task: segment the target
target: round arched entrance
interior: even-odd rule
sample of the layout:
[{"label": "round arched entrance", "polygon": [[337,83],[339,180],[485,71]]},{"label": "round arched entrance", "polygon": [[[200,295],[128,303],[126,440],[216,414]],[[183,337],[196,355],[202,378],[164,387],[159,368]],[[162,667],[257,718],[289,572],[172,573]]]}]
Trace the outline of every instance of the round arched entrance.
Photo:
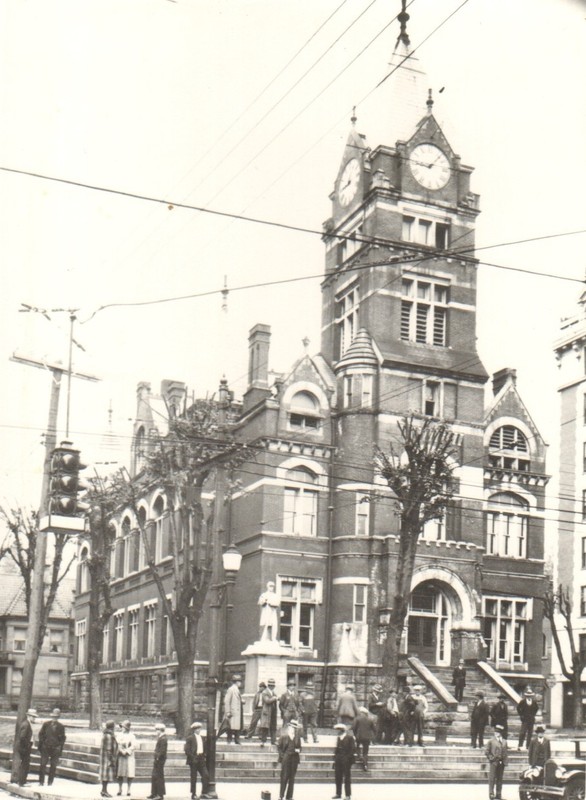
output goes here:
[{"label": "round arched entrance", "polygon": [[452,624],[452,605],[446,591],[446,586],[435,580],[427,580],[418,584],[412,591],[407,626],[407,650],[410,655],[416,655],[425,663],[433,665],[445,665],[450,663],[451,653],[451,644],[450,631]]}]

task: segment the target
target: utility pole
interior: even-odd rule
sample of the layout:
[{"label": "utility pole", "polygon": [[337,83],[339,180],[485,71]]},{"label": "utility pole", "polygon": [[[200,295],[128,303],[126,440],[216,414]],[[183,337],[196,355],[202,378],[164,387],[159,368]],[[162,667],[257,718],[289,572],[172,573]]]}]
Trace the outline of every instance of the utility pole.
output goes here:
[{"label": "utility pole", "polygon": [[[32,700],[34,677],[41,646],[39,639],[44,600],[44,578],[47,544],[47,532],[37,530],[36,545],[31,590],[28,628],[14,740],[11,781],[17,782],[20,768],[20,756],[18,750],[18,730],[25,717]],[[52,452],[56,446],[57,420],[61,381],[63,370],[57,367],[51,367],[52,381],[47,428],[45,439],[45,455],[39,512],[38,519],[48,513]]]},{"label": "utility pole", "polygon": [[[26,715],[26,711],[32,704],[34,676],[42,644],[40,637],[44,605],[44,578],[47,547],[47,536],[50,530],[40,530],[37,525],[36,545],[32,579],[28,627],[21,686],[17,714],[13,751],[11,781],[17,782],[20,768],[20,756],[18,752],[18,730]],[[57,426],[61,381],[64,370],[62,365],[50,364],[14,354],[10,360],[30,366],[49,370],[52,375],[52,381],[47,428],[45,436],[45,454],[38,520],[48,515],[49,511],[52,454],[57,444]],[[93,376],[80,374],[76,376],[94,381],[98,379]]]}]

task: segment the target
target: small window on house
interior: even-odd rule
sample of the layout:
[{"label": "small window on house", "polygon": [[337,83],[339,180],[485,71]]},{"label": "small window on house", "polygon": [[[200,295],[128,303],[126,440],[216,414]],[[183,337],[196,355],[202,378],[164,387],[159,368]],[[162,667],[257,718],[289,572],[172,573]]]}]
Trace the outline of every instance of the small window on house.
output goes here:
[{"label": "small window on house", "polygon": [[355,534],[358,536],[369,536],[370,505],[370,498],[368,494],[361,493],[357,493],[356,498],[356,515]]},{"label": "small window on house", "polygon": [[489,462],[492,467],[513,471],[529,471],[530,467],[529,449],[527,440],[522,431],[512,425],[505,425],[492,432],[489,443]]},{"label": "small window on house", "polygon": [[306,391],[296,392],[291,401],[291,407],[289,419],[290,426],[293,428],[310,429],[315,429],[319,428],[321,421],[319,403],[314,395]]},{"label": "small window on house", "polygon": [[586,616],[586,586],[582,586],[580,590],[580,616]]},{"label": "small window on house", "polygon": [[424,403],[424,414],[428,416],[439,416],[440,412],[439,405],[439,392],[440,386],[438,382],[426,381],[424,389],[425,394]]},{"label": "small window on house", "polygon": [[14,631],[13,646],[13,650],[19,652],[24,652],[26,648],[27,628],[16,628],[15,626]]},{"label": "small window on house", "polygon": [[367,586],[362,584],[356,584],[353,588],[353,622],[363,623],[367,622]]},{"label": "small window on house", "polygon": [[586,569],[586,537],[582,537],[581,544],[582,547],[581,552],[581,565],[582,569]]}]

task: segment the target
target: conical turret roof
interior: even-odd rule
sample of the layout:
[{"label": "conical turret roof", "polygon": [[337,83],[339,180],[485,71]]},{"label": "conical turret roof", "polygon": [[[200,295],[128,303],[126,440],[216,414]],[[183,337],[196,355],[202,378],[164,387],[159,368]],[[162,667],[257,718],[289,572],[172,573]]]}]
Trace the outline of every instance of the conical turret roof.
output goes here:
[{"label": "conical turret roof", "polygon": [[360,328],[353,339],[348,349],[334,368],[336,372],[342,369],[355,366],[362,366],[378,367],[378,361],[372,343],[371,336],[365,328]]}]

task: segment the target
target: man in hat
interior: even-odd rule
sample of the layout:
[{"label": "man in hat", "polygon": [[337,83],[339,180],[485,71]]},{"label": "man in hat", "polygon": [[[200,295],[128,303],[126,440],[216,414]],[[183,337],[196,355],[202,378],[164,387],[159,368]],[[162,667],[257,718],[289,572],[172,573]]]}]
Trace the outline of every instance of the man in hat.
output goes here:
[{"label": "man in hat", "polygon": [[417,743],[419,746],[423,746],[423,731],[428,708],[428,703],[427,699],[421,690],[420,686],[417,685],[413,687],[412,696],[415,702],[415,706],[413,710],[414,733],[417,737]]},{"label": "man in hat", "polygon": [[539,710],[533,690],[529,687],[524,691],[524,696],[517,706],[517,711],[521,721],[521,729],[519,734],[518,749],[521,750],[524,745],[525,740],[528,748],[532,736],[535,722],[535,718]]},{"label": "man in hat", "polygon": [[452,684],[454,687],[454,696],[458,702],[462,702],[463,698],[464,689],[466,685],[466,670],[464,664],[464,660],[460,658],[458,665],[454,668],[452,676]]},{"label": "man in hat", "polygon": [[503,692],[499,693],[497,701],[491,706],[489,714],[491,724],[494,728],[497,724],[502,726],[502,734],[504,738],[507,738],[508,732],[508,708],[506,702],[507,696]]},{"label": "man in hat", "polygon": [[471,709],[471,744],[473,748],[477,748],[477,743],[480,748],[484,748],[484,732],[489,719],[489,707],[484,698],[485,696],[483,690],[476,691],[476,700]]},{"label": "man in hat", "polygon": [[367,703],[369,712],[372,714],[376,721],[376,741],[380,743],[382,741],[384,732],[385,706],[382,694],[383,689],[382,685],[376,683],[369,694]]},{"label": "man in hat", "polygon": [[287,689],[281,696],[279,700],[279,706],[281,713],[283,724],[284,725],[292,719],[298,719],[301,715],[301,705],[299,696],[296,690],[296,685],[294,680],[290,679],[287,685]]},{"label": "man in hat", "polygon": [[401,735],[400,714],[397,692],[394,688],[389,691],[389,696],[386,701],[383,719],[383,732],[382,741],[388,744],[393,744],[399,740]]},{"label": "man in hat", "polygon": [[255,732],[261,716],[263,704],[262,697],[263,692],[267,687],[266,682],[262,681],[258,685],[258,689],[253,699],[252,708],[252,715],[246,735],[246,739],[251,739]]},{"label": "man in hat", "polygon": [[356,741],[357,751],[362,759],[363,770],[367,772],[368,766],[368,757],[370,745],[374,740],[376,736],[376,729],[374,720],[370,715],[367,707],[364,706],[359,708],[359,713],[353,724],[353,731]]},{"label": "man in hat", "polygon": [[353,691],[354,687],[349,684],[339,698],[337,705],[337,715],[340,722],[351,727],[358,714],[358,705]]},{"label": "man in hat", "polygon": [[40,785],[44,785],[47,766],[49,763],[48,781],[48,785],[52,785],[55,775],[57,766],[64,744],[66,738],[64,725],[59,721],[60,713],[60,709],[56,708],[51,713],[49,720],[45,721],[41,727],[39,734],[40,767],[39,774],[39,781]]},{"label": "man in hat", "polygon": [[37,720],[37,713],[35,709],[31,708],[26,711],[26,717],[19,727],[17,735],[18,751],[20,758],[20,762],[18,778],[18,786],[24,786],[27,779],[30,766],[30,758],[32,747],[32,739],[33,733],[32,724]]},{"label": "man in hat", "polygon": [[261,747],[264,747],[268,734],[272,744],[276,744],[277,710],[278,697],[275,692],[275,680],[271,677],[267,682],[267,686],[262,693],[262,709],[258,727],[261,741]]},{"label": "man in hat", "polygon": [[279,739],[278,744],[279,762],[281,763],[280,784],[279,800],[292,800],[294,788],[295,778],[300,758],[301,744],[299,733],[299,724],[296,719],[292,719],[287,722],[286,727]]},{"label": "man in hat", "polygon": [[243,727],[243,702],[240,690],[242,679],[240,674],[234,674],[232,677],[232,683],[226,693],[224,700],[224,713],[228,725],[227,736],[228,744],[234,740],[235,744],[240,745],[240,733]]},{"label": "man in hat", "polygon": [[314,692],[314,686],[312,681],[308,681],[305,686],[301,694],[301,705],[302,721],[303,741],[308,742],[308,730],[310,728],[314,743],[318,743],[317,732],[317,726],[318,706],[317,699]]},{"label": "man in hat", "polygon": [[351,768],[355,759],[356,743],[349,724],[339,723],[333,727],[338,733],[338,737],[336,743],[334,757],[334,766],[336,793],[333,800],[341,800],[342,796],[342,784],[344,784],[345,796],[346,800],[350,800],[351,796]]},{"label": "man in hat", "polygon": [[155,746],[152,772],[151,779],[151,793],[146,800],[163,800],[166,790],[165,783],[164,768],[167,756],[167,739],[165,725],[161,723],[157,723],[154,727],[157,734],[157,738]]},{"label": "man in hat", "polygon": [[195,800],[196,796],[196,786],[198,773],[200,774],[202,786],[202,798],[208,794],[209,786],[209,775],[206,764],[206,748],[205,741],[201,734],[202,723],[198,722],[194,722],[191,727],[184,746],[185,758],[190,770],[190,786],[191,800]]},{"label": "man in hat", "polygon": [[492,800],[501,800],[502,796],[502,787],[504,770],[508,760],[507,746],[506,739],[503,738],[503,726],[497,723],[494,727],[494,734],[489,741],[485,750],[489,766],[489,798]]},{"label": "man in hat", "polygon": [[528,755],[529,763],[532,768],[543,768],[547,760],[551,759],[551,748],[549,739],[545,735],[546,730],[544,725],[538,724],[535,728],[535,735],[530,741]]}]

